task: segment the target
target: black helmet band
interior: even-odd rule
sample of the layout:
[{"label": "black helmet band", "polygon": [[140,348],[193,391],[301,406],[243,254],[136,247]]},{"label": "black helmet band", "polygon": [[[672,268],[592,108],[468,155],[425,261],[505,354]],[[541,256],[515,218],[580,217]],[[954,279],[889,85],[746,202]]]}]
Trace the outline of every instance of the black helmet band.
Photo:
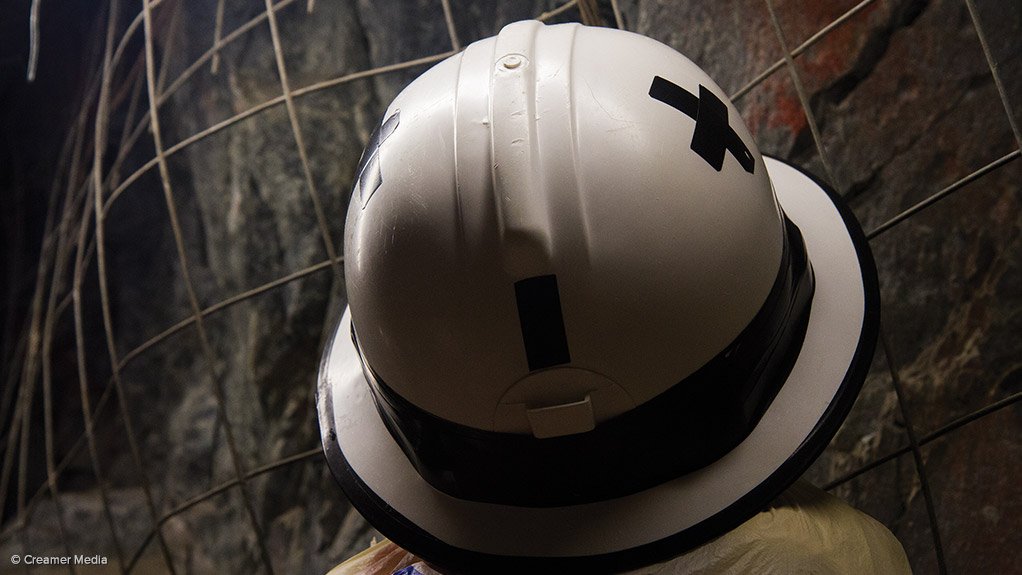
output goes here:
[{"label": "black helmet band", "polygon": [[787,378],[801,348],[805,336],[814,290],[814,276],[799,228],[785,217],[784,245],[778,275],[763,306],[736,339],[709,362],[661,394],[630,411],[598,424],[594,430],[579,434],[540,439],[530,435],[480,430],[442,419],[415,406],[388,386],[366,362],[352,325],[352,334],[373,399],[387,428],[421,476],[435,488],[451,496],[472,501],[532,507],[563,506],[607,500],[644,490],[705,466],[724,456],[749,435]]}]

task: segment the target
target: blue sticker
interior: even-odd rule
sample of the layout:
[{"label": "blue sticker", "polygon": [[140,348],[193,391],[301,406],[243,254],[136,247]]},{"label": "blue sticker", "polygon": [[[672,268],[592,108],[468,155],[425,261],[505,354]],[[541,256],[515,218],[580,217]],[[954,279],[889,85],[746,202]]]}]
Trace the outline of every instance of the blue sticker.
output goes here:
[{"label": "blue sticker", "polygon": [[420,571],[413,565],[412,566],[408,566],[400,570],[393,573],[392,575],[425,575]]},{"label": "blue sticker", "polygon": [[395,111],[381,126],[377,127],[371,136],[368,144],[363,153],[356,171],[357,177],[355,187],[359,192],[359,197],[364,207],[370,198],[382,182],[382,175],[380,170],[379,149],[395,130],[399,122],[399,111]]}]

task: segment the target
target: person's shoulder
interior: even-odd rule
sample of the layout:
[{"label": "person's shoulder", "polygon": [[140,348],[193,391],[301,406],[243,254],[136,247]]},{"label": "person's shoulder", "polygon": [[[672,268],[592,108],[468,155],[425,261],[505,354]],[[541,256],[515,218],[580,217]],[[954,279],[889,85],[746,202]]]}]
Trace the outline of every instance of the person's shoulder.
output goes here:
[{"label": "person's shoulder", "polygon": [[[379,542],[375,542],[368,548],[332,569],[327,575],[390,575],[411,567],[420,561],[417,557],[401,548],[389,540],[385,539]],[[400,575],[413,575],[414,572],[405,572]],[[426,573],[419,571],[424,575],[434,575],[435,572]]]},{"label": "person's shoulder", "polygon": [[757,573],[766,575],[796,573],[837,574],[853,573],[870,574],[910,574],[911,570],[902,545],[886,527],[868,515],[852,507],[839,498],[823,491],[804,481],[798,481],[762,511],[735,529],[706,544],[665,563],[650,568],[634,571],[633,575],[671,575],[683,573]]},{"label": "person's shoulder", "polygon": [[[826,574],[910,574],[911,570],[902,546],[889,530],[869,515],[855,509],[842,500],[803,481],[798,481],[771,503],[768,507],[733,530],[703,545],[664,563],[634,571],[629,575],[664,575],[734,573],[778,574],[803,573]],[[336,567],[327,575],[442,575],[389,540],[383,540]]]}]

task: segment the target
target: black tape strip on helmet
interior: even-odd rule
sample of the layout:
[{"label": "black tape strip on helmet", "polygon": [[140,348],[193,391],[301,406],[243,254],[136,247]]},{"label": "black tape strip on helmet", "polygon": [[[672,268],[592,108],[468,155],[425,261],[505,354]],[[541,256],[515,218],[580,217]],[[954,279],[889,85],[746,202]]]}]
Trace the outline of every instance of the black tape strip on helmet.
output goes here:
[{"label": "black tape strip on helmet", "polygon": [[779,272],[764,305],[734,341],[702,367],[656,397],[630,411],[598,424],[592,432],[542,439],[529,435],[479,430],[442,419],[415,406],[395,392],[369,366],[358,343],[354,324],[351,332],[376,406],[387,428],[421,476],[435,488],[451,496],[472,501],[531,507],[565,506],[612,499],[641,491],[701,468],[723,457],[749,435],[787,378],[801,348],[807,328],[815,282],[799,228],[785,217],[784,244]]}]

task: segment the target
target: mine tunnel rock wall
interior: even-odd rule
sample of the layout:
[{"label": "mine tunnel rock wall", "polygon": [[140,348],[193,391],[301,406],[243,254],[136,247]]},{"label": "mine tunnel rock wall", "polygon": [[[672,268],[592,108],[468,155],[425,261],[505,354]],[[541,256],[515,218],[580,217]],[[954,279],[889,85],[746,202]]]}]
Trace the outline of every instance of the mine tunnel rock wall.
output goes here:
[{"label": "mine tunnel rock wall", "polygon": [[[917,201],[1018,148],[964,2],[890,2],[871,3],[794,61],[825,154],[821,157],[791,74],[784,67],[735,99],[762,151],[810,168],[846,196],[868,232]],[[220,384],[243,467],[250,470],[319,445],[313,386],[321,350],[345,303],[342,275],[328,266],[203,319],[214,356],[211,366],[193,326],[133,361],[123,376],[143,443],[148,475],[163,511],[235,477],[228,444],[211,385]],[[359,154],[390,100],[425,66],[359,79],[293,99],[308,166],[300,155],[287,105],[282,101],[169,157],[170,182],[176,198],[189,266],[200,306],[204,307],[329,259],[309,187],[318,194],[335,253],[342,253],[344,213]],[[994,173],[873,240],[884,301],[883,318],[918,433],[923,436],[952,419],[1019,390],[1021,317],[1019,169],[1018,164]],[[1018,406],[922,447],[950,565],[966,571],[1007,572],[1014,568],[1012,555],[1002,553],[1022,525],[1019,497],[1008,497],[1019,469]],[[276,12],[287,79],[292,90],[356,72],[453,50],[439,0],[320,2],[310,14],[301,1]],[[107,219],[117,341],[122,354],[192,314],[156,170],[152,170],[119,199]],[[321,572],[364,545],[374,533],[343,498],[321,457],[311,457],[246,482],[279,572]],[[766,3],[640,2],[621,2],[628,28],[667,43],[693,59],[731,95],[784,56]],[[283,93],[271,30],[264,22],[220,51],[217,72],[207,64],[170,97],[159,113],[167,147]],[[232,489],[170,519],[163,530],[178,564],[199,571],[241,572],[258,566],[257,544],[238,489]],[[909,443],[881,351],[849,420],[807,476],[820,485]],[[888,525],[903,542],[916,570],[935,570],[932,540],[911,454],[905,454],[837,488],[837,493]],[[164,5],[158,44],[170,43],[167,84],[209,49],[214,37],[215,1]],[[980,2],[979,12],[1017,121],[1022,100],[1020,3]],[[503,24],[556,8],[552,2],[491,2],[455,0],[451,2],[457,36],[463,45],[496,33]],[[774,9],[788,50],[799,45],[854,4],[779,2]],[[110,432],[106,454],[113,484],[125,498],[138,498],[139,480],[122,441]],[[225,35],[264,11],[262,3],[227,2],[222,22]],[[122,506],[124,543],[130,550],[148,531],[147,517]],[[65,505],[103,525],[94,491],[66,492]],[[54,524],[39,520],[32,538],[59,548]],[[575,8],[554,20],[578,19]]]}]

